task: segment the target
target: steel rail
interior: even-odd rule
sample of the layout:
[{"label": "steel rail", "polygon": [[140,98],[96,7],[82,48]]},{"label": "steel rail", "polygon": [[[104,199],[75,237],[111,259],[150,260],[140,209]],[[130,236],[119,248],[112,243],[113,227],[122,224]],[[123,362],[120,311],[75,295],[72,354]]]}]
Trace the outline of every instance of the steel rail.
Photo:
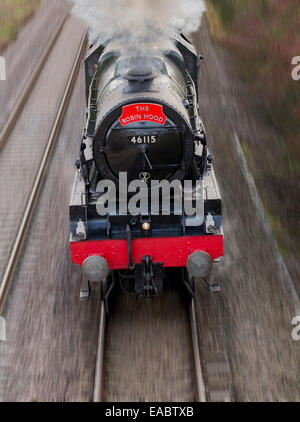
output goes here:
[{"label": "steel rail", "polygon": [[0,134],[0,152],[4,146],[9,134],[11,131],[14,125],[34,86],[48,57],[57,39],[61,32],[66,20],[70,13],[69,9],[66,14],[62,18],[59,23],[55,31],[47,45],[31,76],[29,80],[25,86],[21,95],[15,106],[12,111]]},{"label": "steel rail", "polygon": [[80,44],[71,72],[66,86],[63,95],[56,118],[49,137],[48,142],[41,161],[40,167],[36,176],[26,208],[24,212],[24,215],[18,231],[10,257],[4,275],[0,288],[0,315],[2,314],[18,260],[23,246],[33,213],[44,179],[53,148],[60,128],[76,76],[78,72],[83,54],[86,46],[88,30],[86,30],[83,35]]},{"label": "steel rail", "polygon": [[100,317],[100,321],[98,341],[96,364],[95,376],[94,387],[93,402],[103,402],[103,378],[104,356],[105,330],[106,324],[106,314],[105,305],[103,300],[101,300]]},{"label": "steel rail", "polygon": [[196,395],[196,402],[208,402],[207,398],[204,378],[201,363],[200,353],[198,340],[196,319],[195,306],[195,302],[193,297],[191,300],[189,307],[189,317],[191,333],[192,344],[194,364],[195,373]]},{"label": "steel rail", "polygon": [[[189,307],[189,318],[191,334],[195,376],[196,402],[208,402],[207,397],[204,378],[201,364],[200,351],[199,347],[197,329],[195,307],[195,303],[192,297]],[[94,385],[93,402],[103,402],[103,384],[104,352],[105,340],[106,318],[106,312],[104,303],[101,299],[100,319],[98,339],[97,353]]]}]

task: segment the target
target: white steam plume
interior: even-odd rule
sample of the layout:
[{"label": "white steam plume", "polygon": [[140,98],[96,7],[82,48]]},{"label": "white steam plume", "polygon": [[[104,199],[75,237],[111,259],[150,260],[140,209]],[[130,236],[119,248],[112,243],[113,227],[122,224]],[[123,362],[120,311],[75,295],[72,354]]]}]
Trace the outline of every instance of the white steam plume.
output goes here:
[{"label": "white steam plume", "polygon": [[181,29],[188,34],[197,30],[200,24],[202,16],[206,9],[204,0],[73,0],[75,4],[73,9],[75,14],[84,19],[88,22],[90,29],[90,35],[91,39],[103,35],[111,37],[115,35],[120,35],[130,42],[138,42],[141,37],[149,41],[153,41],[158,39],[165,35],[171,34],[176,29]]}]

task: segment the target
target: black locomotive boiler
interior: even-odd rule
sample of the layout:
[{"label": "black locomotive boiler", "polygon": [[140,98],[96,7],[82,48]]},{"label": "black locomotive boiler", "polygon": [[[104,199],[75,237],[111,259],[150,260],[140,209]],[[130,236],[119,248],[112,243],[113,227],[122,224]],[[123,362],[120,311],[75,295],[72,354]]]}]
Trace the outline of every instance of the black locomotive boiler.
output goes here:
[{"label": "black locomotive boiler", "polygon": [[[198,82],[201,60],[190,41],[182,33],[176,33],[171,39],[129,46],[119,40],[110,40],[92,45],[85,60],[86,77],[87,119],[82,138],[70,205],[70,222],[71,230],[70,245],[72,262],[82,266],[86,279],[91,282],[111,280],[108,285],[113,284],[117,278],[127,292],[146,297],[152,297],[160,294],[163,288],[164,275],[169,268],[177,267],[182,270],[184,283],[192,290],[195,278],[205,279],[213,290],[219,289],[219,284],[210,278],[212,264],[223,256],[223,238],[221,212],[221,201],[203,124],[198,113]],[[142,182],[150,195],[153,181],[182,182],[191,181],[189,196],[193,202],[196,197],[201,201],[200,214],[192,216],[175,209],[175,193],[171,191],[169,213],[165,213],[159,201],[158,212],[152,212],[151,206],[133,215],[120,199],[116,198],[114,212],[99,215],[98,205],[104,193],[98,189],[101,181],[108,180],[115,184],[117,192],[124,187],[124,179],[120,185],[120,176],[125,176],[127,185],[136,180]],[[129,192],[126,202],[132,197]],[[159,198],[163,199],[163,189]]]}]

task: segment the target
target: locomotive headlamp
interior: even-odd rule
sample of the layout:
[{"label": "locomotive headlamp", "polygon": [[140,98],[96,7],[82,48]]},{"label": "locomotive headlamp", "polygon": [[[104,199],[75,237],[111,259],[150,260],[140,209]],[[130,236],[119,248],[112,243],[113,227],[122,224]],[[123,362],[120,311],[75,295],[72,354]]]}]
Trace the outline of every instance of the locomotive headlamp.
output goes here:
[{"label": "locomotive headlamp", "polygon": [[211,234],[215,233],[215,231],[216,229],[214,225],[209,225],[211,226],[207,226],[207,233]]},{"label": "locomotive headlamp", "polygon": [[216,231],[216,227],[215,222],[213,216],[209,213],[206,218],[205,225],[206,233],[210,234],[214,234]]},{"label": "locomotive headlamp", "polygon": [[151,226],[149,222],[144,222],[142,225],[142,229],[146,231],[150,230]]},{"label": "locomotive headlamp", "polygon": [[87,239],[87,234],[85,225],[81,219],[80,219],[78,223],[77,222],[76,233],[76,237],[78,241],[82,241]]}]

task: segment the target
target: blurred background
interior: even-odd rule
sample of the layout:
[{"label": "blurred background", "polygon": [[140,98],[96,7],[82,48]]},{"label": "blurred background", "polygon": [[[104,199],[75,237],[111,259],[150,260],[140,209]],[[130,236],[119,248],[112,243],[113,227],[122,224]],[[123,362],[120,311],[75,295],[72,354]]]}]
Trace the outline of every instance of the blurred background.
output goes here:
[{"label": "blurred background", "polygon": [[14,39],[15,39],[20,29],[33,15],[41,3],[41,0],[1,0],[0,5],[0,52]]},{"label": "blurred background", "polygon": [[242,143],[243,150],[262,197],[268,216],[282,253],[288,262],[295,280],[300,280],[300,200],[300,81],[292,80],[292,59],[300,55],[300,2],[296,0],[207,0],[207,15],[212,35],[229,54],[238,72],[238,75],[248,88],[247,96],[256,102],[257,111],[267,124],[277,129],[278,137],[271,139],[267,145],[260,140],[259,133]]}]

